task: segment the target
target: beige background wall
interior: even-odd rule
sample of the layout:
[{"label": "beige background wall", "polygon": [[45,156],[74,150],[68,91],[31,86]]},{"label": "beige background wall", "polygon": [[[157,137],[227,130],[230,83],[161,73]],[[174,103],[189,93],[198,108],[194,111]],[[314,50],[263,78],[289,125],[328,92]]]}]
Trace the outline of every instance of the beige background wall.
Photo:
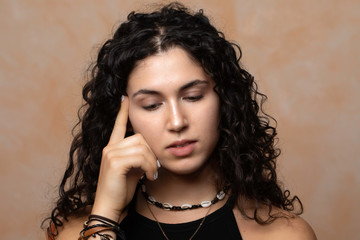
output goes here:
[{"label": "beige background wall", "polygon": [[[229,39],[238,41],[243,48],[243,61],[246,67],[258,80],[260,87],[269,97],[267,110],[278,119],[280,143],[284,153],[279,160],[280,174],[286,186],[301,197],[305,206],[304,218],[312,225],[320,239],[359,239],[360,163],[359,159],[360,115],[360,66],[360,1],[265,0],[261,1],[221,0],[186,0],[192,8],[202,8],[213,18],[215,25],[223,29]],[[90,60],[96,53],[95,48],[109,36],[115,23],[125,19],[126,14],[133,9],[143,9],[145,1],[104,1],[86,0],[80,1],[0,0],[0,151],[1,155],[0,180],[0,239],[42,239],[43,234],[39,229],[40,221],[50,209],[59,179],[66,165],[68,148],[71,140],[70,131],[76,120],[76,112],[81,102],[81,87],[83,83],[83,74]]]}]

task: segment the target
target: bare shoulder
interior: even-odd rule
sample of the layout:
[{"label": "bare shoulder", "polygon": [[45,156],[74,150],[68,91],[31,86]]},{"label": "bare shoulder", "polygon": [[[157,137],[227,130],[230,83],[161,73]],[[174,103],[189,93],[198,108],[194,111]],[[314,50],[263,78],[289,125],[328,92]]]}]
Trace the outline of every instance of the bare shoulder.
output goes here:
[{"label": "bare shoulder", "polygon": [[[244,240],[259,240],[257,239],[265,240],[279,239],[306,240],[317,240],[316,236],[311,226],[302,218],[294,214],[285,211],[280,209],[274,209],[272,213],[277,214],[281,214],[285,217],[280,217],[273,221],[272,223],[264,225],[260,225],[253,220],[246,219],[240,212],[236,206],[233,211],[241,234]],[[263,218],[267,216],[267,210],[260,210],[260,214]]]}]

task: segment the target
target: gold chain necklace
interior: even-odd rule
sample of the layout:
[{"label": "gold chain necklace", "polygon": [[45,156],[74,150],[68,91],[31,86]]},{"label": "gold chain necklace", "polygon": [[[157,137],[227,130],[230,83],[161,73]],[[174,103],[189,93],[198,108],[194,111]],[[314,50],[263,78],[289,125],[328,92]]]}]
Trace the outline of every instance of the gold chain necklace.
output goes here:
[{"label": "gold chain necklace", "polygon": [[[149,205],[148,201],[146,204],[151,214],[155,220],[162,233],[166,239],[166,240],[170,240],[169,239],[161,226],[160,222],[158,220],[155,216]],[[190,240],[194,239],[193,238],[197,233],[203,224],[210,211],[211,207],[212,206],[210,206],[204,217],[199,225],[195,231],[189,239]]]}]

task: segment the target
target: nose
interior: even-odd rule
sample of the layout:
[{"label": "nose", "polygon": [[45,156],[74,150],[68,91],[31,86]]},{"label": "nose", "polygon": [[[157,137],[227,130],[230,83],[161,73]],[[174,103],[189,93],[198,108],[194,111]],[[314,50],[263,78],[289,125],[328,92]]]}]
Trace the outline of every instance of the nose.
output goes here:
[{"label": "nose", "polygon": [[168,116],[168,120],[167,127],[169,131],[178,133],[178,134],[185,130],[188,126],[188,121],[186,115],[186,113],[176,101],[172,101],[169,105]]}]

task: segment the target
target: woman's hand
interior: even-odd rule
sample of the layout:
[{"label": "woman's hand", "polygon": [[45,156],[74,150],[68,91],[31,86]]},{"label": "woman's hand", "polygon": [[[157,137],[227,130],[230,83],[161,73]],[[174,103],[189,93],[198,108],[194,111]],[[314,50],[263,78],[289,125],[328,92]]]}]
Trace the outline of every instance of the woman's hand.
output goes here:
[{"label": "woman's hand", "polygon": [[124,97],[108,144],[103,150],[98,183],[95,200],[92,210],[92,214],[96,214],[118,221],[122,212],[133,198],[138,180],[145,173],[148,180],[155,180],[157,177],[157,172],[158,168],[157,164],[156,157],[141,134],[136,134],[132,136],[125,138],[128,116],[129,102],[128,97]]}]

